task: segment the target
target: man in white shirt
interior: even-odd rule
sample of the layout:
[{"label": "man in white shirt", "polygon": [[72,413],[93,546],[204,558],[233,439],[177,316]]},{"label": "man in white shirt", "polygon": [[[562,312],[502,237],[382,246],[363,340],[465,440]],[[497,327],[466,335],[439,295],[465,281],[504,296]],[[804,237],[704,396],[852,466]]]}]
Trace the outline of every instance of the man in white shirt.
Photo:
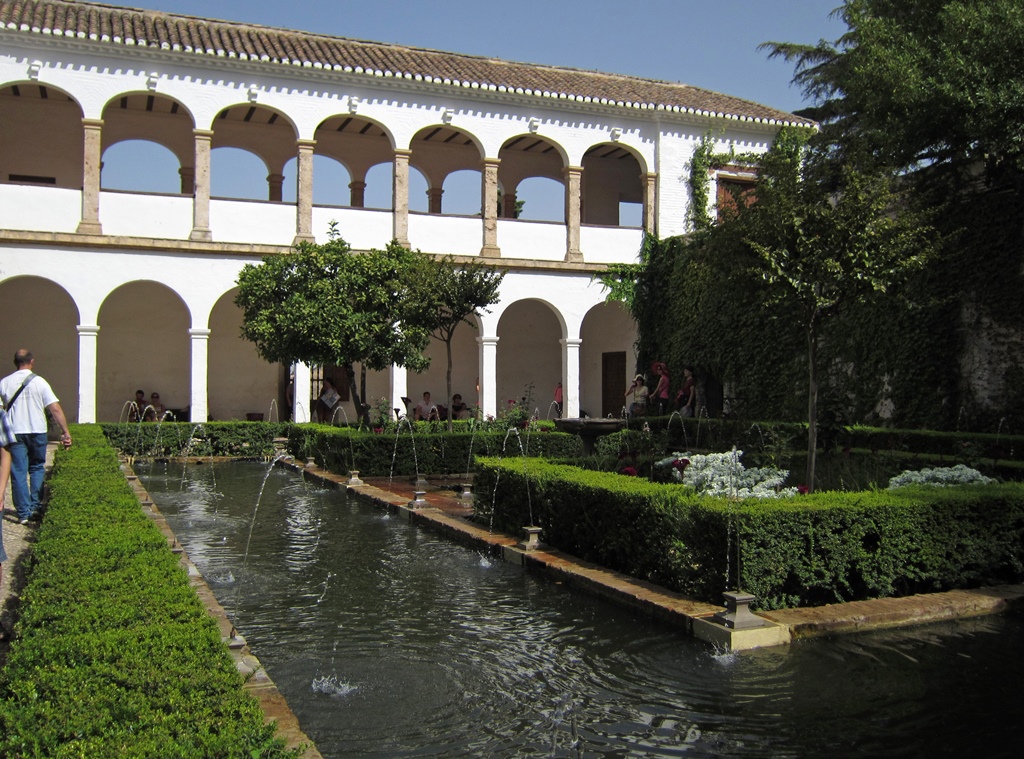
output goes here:
[{"label": "man in white shirt", "polygon": [[47,409],[62,431],[61,441],[66,449],[72,442],[66,419],[58,400],[47,381],[33,373],[34,357],[30,351],[19,348],[14,357],[16,371],[0,381],[0,393],[16,438],[10,446],[11,458],[11,486],[13,501],[20,521],[23,525],[39,511],[45,472],[45,459],[47,443]]}]

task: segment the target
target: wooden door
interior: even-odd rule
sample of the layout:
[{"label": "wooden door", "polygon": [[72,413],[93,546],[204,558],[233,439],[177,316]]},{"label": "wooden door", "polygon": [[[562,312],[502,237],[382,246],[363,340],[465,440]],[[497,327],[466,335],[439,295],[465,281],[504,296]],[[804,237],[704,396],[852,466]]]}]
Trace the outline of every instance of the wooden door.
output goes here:
[{"label": "wooden door", "polygon": [[620,417],[624,404],[626,365],[626,352],[622,352],[607,352],[602,354],[602,400],[601,417],[611,416]]}]

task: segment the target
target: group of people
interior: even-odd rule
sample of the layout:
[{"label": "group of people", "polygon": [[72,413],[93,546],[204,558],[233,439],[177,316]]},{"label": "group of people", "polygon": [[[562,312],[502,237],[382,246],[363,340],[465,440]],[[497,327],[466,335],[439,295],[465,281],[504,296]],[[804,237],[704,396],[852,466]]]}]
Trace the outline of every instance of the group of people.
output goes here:
[{"label": "group of people", "polygon": [[167,409],[161,401],[159,393],[155,392],[151,393],[149,401],[147,403],[145,392],[140,389],[135,392],[135,398],[128,405],[128,421],[162,421],[167,413]]},{"label": "group of people", "polygon": [[[449,409],[442,405],[438,405],[432,402],[430,391],[424,391],[421,402],[412,409],[414,420],[419,421],[437,421],[449,419]],[[454,393],[452,397],[452,402],[450,410],[452,419],[464,419],[469,417],[469,408],[459,393]]]},{"label": "group of people", "polygon": [[696,405],[696,383],[691,366],[683,367],[684,383],[676,393],[673,404],[670,392],[671,382],[666,363],[658,361],[651,368],[659,379],[653,391],[648,389],[644,375],[636,374],[633,382],[625,394],[628,416],[642,416],[647,414],[649,409],[651,414],[665,416],[674,409],[684,417],[694,417]]},{"label": "group of people", "polygon": [[[23,525],[36,516],[40,509],[44,481],[47,444],[48,414],[61,431],[60,442],[66,449],[72,445],[72,439],[64,413],[57,398],[48,382],[34,372],[34,356],[29,350],[19,349],[14,356],[15,372],[0,380],[0,500],[0,516],[4,509],[7,485],[11,483],[12,497],[18,521]],[[2,564],[7,558],[2,539],[2,519],[0,519],[0,577],[2,577]]]}]

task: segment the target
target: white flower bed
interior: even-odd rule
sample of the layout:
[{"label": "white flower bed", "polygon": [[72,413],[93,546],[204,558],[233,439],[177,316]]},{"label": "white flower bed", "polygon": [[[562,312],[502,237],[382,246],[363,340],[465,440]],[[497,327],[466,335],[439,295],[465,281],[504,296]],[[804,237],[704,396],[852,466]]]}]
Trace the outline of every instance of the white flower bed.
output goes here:
[{"label": "white flower bed", "polygon": [[797,495],[797,488],[782,488],[790,472],[775,467],[745,468],[740,460],[744,451],[735,450],[727,453],[703,454],[677,453],[656,463],[658,467],[671,466],[677,480],[703,494],[741,499],[752,498],[776,498]]},{"label": "white flower bed", "polygon": [[888,486],[890,490],[913,485],[926,485],[942,487],[961,485],[983,484],[994,483],[994,479],[983,475],[977,470],[962,464],[949,467],[938,467],[919,470],[906,470],[891,479]]}]

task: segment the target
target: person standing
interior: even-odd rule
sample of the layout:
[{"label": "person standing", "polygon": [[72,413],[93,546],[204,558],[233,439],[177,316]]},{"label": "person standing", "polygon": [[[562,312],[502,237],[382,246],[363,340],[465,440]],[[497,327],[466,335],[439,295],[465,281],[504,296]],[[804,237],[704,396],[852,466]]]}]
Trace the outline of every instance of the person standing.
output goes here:
[{"label": "person standing", "polygon": [[687,366],[683,368],[684,379],[684,383],[677,395],[677,408],[682,416],[689,418],[694,416],[696,399],[696,384],[691,367]]},{"label": "person standing", "polygon": [[665,363],[658,361],[653,367],[655,372],[659,377],[658,383],[653,394],[653,402],[658,414],[662,416],[669,414],[669,399],[670,377]]},{"label": "person standing", "polygon": [[625,397],[628,402],[627,412],[630,417],[642,416],[646,414],[647,402],[649,391],[645,383],[643,375],[636,374],[632,386],[625,392]]},{"label": "person standing", "polygon": [[45,472],[45,461],[47,442],[47,410],[62,431],[61,442],[66,449],[72,445],[72,439],[65,416],[57,398],[47,381],[33,372],[34,355],[26,349],[19,349],[14,356],[16,371],[0,381],[0,394],[15,436],[15,441],[10,444],[11,464],[11,486],[14,505],[21,523],[26,524],[39,510]]},{"label": "person standing", "polygon": [[554,403],[556,404],[557,416],[558,418],[562,418],[563,414],[563,388],[562,383],[560,380],[556,386],[554,392]]}]

